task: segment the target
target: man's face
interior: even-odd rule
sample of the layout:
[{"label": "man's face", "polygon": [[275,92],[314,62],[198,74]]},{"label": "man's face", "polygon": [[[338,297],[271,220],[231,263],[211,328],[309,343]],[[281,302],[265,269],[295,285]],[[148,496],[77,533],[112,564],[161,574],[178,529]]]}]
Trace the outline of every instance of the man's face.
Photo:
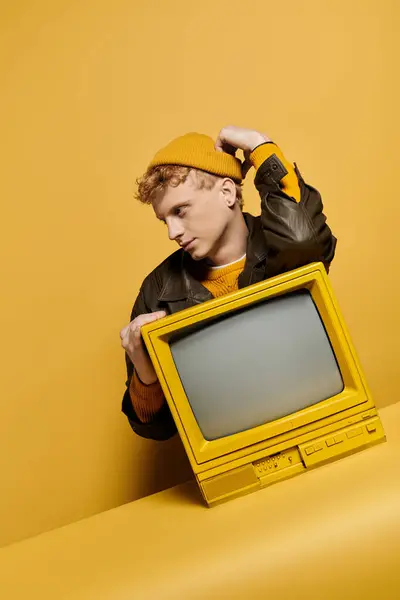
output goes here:
[{"label": "man's face", "polygon": [[191,171],[185,182],[175,187],[169,186],[162,196],[154,200],[152,205],[157,217],[167,225],[169,238],[176,241],[195,260],[200,260],[208,257],[212,258],[225,242],[235,208],[235,184],[229,179],[219,179],[211,190],[198,188],[195,172]]}]

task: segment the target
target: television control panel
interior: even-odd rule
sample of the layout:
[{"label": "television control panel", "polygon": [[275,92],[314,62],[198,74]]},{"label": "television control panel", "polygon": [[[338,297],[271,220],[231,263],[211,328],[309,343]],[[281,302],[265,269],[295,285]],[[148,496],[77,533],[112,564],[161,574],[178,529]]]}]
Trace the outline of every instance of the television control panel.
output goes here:
[{"label": "television control panel", "polygon": [[308,433],[298,445],[275,452],[271,450],[262,457],[218,475],[198,481],[203,495],[209,507],[227,500],[256,490],[338,459],[386,440],[382,424],[375,410],[358,415],[356,422],[352,420],[348,421],[346,426],[318,435]]}]

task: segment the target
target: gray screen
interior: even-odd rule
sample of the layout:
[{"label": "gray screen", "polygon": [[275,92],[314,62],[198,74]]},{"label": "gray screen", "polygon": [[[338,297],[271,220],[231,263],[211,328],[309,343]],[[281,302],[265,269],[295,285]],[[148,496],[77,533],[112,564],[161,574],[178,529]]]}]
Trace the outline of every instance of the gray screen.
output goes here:
[{"label": "gray screen", "polygon": [[327,335],[310,293],[306,289],[266,301],[185,332],[170,343],[173,358],[195,417],[205,439],[212,440],[249,429],[292,413],[340,393],[343,389],[343,382]]}]

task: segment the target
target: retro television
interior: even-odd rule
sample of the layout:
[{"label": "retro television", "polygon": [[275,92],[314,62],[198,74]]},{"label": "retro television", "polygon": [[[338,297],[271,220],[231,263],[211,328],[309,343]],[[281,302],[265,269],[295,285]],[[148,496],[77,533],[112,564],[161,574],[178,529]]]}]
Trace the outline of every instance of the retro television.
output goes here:
[{"label": "retro television", "polygon": [[385,440],[383,428],[323,264],[313,263],[166,317],[142,327],[143,337],[205,502],[211,506],[293,476]]}]

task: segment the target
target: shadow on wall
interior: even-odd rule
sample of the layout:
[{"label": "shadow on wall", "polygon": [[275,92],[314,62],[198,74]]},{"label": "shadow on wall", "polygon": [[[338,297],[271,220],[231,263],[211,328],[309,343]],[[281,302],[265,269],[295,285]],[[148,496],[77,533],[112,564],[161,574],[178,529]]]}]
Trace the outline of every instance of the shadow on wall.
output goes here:
[{"label": "shadow on wall", "polygon": [[182,443],[177,433],[174,437],[166,441],[159,442],[150,440],[143,440],[140,451],[140,473],[133,473],[132,483],[139,475],[144,494],[155,493],[194,479],[194,475]]}]

